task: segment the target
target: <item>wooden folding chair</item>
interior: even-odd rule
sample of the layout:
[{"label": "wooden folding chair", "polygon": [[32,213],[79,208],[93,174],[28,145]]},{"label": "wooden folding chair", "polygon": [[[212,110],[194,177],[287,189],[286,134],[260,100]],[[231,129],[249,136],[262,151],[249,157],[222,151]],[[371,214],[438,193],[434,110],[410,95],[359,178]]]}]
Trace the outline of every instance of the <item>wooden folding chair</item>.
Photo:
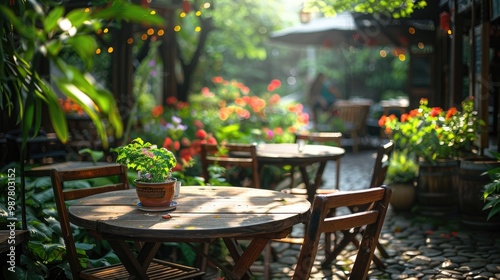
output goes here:
[{"label": "wooden folding chair", "polygon": [[[321,234],[339,231],[347,231],[351,229],[363,228],[361,241],[359,243],[356,259],[349,275],[349,279],[366,279],[370,265],[381,229],[384,221],[391,194],[391,189],[386,186],[382,186],[356,191],[341,191],[326,195],[319,195],[315,197],[312,207],[311,215],[306,227],[305,237],[301,249],[292,280],[293,279],[300,280],[309,279],[310,275],[318,249]],[[340,216],[331,217],[330,212],[334,209],[341,207],[348,207],[352,208],[358,205],[364,209],[360,211]]]},{"label": "wooden folding chair", "polygon": [[[96,194],[118,190],[129,189],[125,165],[111,164],[70,170],[64,170],[52,169],[50,172],[57,210],[62,233],[66,248],[66,254],[72,273],[73,279],[107,279],[128,278],[129,274],[124,265],[120,264],[95,268],[85,269],[81,266],[78,256],[66,206],[67,201],[78,199]],[[150,264],[147,273],[150,279],[201,279],[205,273],[196,268],[186,266],[160,260],[153,259]],[[97,179],[109,178],[112,181],[118,181],[107,185],[82,189],[65,189],[65,182],[72,181],[92,179]],[[98,232],[91,232],[94,236],[99,237]]]},{"label": "wooden folding chair", "polygon": [[261,188],[256,149],[256,144],[227,143],[220,146],[213,144],[205,144],[201,145],[201,152],[202,172],[205,182],[209,182],[210,177],[209,166],[212,165],[218,165],[227,168],[237,167],[249,170],[251,173],[251,187],[257,188]]},{"label": "wooden folding chair", "polygon": [[[349,243],[352,243],[357,246],[359,245],[358,235],[363,228],[357,228],[353,230],[345,230],[341,231],[343,236],[340,240],[336,240],[334,245],[332,247],[331,234],[325,234],[325,251],[326,257],[322,265],[324,267],[328,267],[332,261],[336,258]],[[394,145],[392,141],[378,147],[371,180],[369,186],[370,188],[382,185],[384,183],[389,165],[389,161],[393,151]],[[377,239],[376,246],[382,256],[386,259],[389,255],[388,254],[381,244],[380,244]],[[385,266],[381,260],[374,254],[373,259],[374,263],[380,268],[384,268]],[[350,211],[353,213],[364,210],[357,207],[349,207]],[[332,211],[331,215],[335,215],[333,211]],[[335,237],[338,237],[337,233]]]}]

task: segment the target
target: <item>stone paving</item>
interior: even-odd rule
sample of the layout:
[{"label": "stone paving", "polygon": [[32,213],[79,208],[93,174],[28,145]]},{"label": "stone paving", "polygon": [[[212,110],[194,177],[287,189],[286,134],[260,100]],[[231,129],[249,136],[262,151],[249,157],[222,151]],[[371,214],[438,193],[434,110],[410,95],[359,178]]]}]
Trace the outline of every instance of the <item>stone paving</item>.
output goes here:
[{"label": "stone paving", "polygon": [[[390,208],[387,214],[380,240],[391,257],[383,259],[386,269],[377,269],[373,264],[368,279],[500,279],[500,232],[469,228],[462,225],[457,215],[441,216],[436,217],[419,215],[414,211],[410,213],[396,213]],[[374,160],[375,148],[362,150],[357,154],[348,151],[341,161],[341,190],[350,190],[366,188],[371,175]],[[289,279],[293,272],[293,267],[297,260],[300,246],[296,245],[274,242],[272,246],[275,257],[272,264],[272,279]],[[353,260],[351,248],[347,248],[330,269],[322,270],[319,264],[323,257],[321,249],[310,279],[346,279],[347,275],[344,270]],[[335,173],[335,163],[329,163],[325,172],[323,188],[334,188],[334,177],[327,177]],[[303,227],[297,225],[292,234],[296,237],[300,237],[303,233]],[[256,273],[255,279],[263,279],[262,274]]]}]

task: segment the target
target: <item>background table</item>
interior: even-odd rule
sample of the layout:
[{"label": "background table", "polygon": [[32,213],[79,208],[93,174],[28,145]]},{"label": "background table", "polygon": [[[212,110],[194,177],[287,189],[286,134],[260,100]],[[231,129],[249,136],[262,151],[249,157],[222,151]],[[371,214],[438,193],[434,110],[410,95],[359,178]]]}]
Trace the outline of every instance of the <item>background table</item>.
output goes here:
[{"label": "background table", "polygon": [[[183,186],[179,197],[175,198],[177,203],[176,210],[170,213],[171,219],[161,218],[166,212],[149,212],[140,210],[137,205],[138,199],[134,190],[120,191],[91,196],[77,201],[69,209],[70,220],[74,224],[97,232],[110,242],[110,245],[124,263],[141,269],[141,264],[134,258],[124,240],[144,241],[147,254],[154,256],[160,242],[169,241],[191,242],[204,241],[215,238],[222,238],[227,246],[234,261],[234,265],[229,273],[232,279],[246,279],[250,278],[249,268],[258,257],[272,238],[281,238],[287,236],[293,225],[307,221],[310,203],[305,199],[292,195],[270,190],[233,187]],[[248,246],[244,251],[238,244],[237,239],[251,239]]]},{"label": "background table", "polygon": [[[312,202],[316,193],[316,190],[321,186],[323,173],[327,161],[331,160],[335,160],[341,157],[345,154],[345,150],[341,148],[325,145],[311,145],[307,144],[299,147],[299,144],[291,144],[287,143],[283,144],[269,144],[259,144],[257,147],[257,156],[260,166],[268,164],[273,165],[291,165],[298,166],[307,191],[308,200]],[[309,176],[306,167],[319,162],[319,168],[312,182]]]}]

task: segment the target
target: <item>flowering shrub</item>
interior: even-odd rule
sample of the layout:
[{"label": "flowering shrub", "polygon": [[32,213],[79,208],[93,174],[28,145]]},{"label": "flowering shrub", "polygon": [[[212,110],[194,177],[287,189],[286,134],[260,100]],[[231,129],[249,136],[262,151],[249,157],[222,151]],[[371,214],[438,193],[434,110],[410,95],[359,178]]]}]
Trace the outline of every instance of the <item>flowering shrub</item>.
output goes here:
[{"label": "flowering shrub", "polygon": [[203,108],[212,108],[203,115],[205,120],[209,120],[210,130],[214,132],[215,137],[220,141],[224,140],[236,142],[268,142],[281,143],[294,141],[294,133],[309,122],[309,115],[304,112],[302,104],[298,103],[282,104],[280,95],[276,92],[281,86],[281,82],[275,79],[271,81],[267,87],[268,92],[258,95],[253,95],[248,87],[235,80],[226,80],[221,77],[212,78],[214,85],[213,89],[205,87],[201,90],[201,94],[192,96],[190,104],[198,104]]},{"label": "flowering shrub", "polygon": [[241,142],[251,143],[258,142],[294,142],[294,132],[308,124],[309,116],[303,112],[302,104],[292,103],[282,104],[280,95],[276,93],[282,85],[278,80],[272,80],[267,87],[268,91],[258,96],[252,94],[250,88],[235,80],[226,80],[221,77],[213,77],[213,87],[204,87],[199,94],[191,94],[189,103],[179,101],[173,97],[166,99],[166,106],[158,105],[153,107],[148,118],[142,118],[142,130],[132,132],[148,141],[160,145],[174,152],[177,158],[177,165],[172,171],[182,171],[182,174],[174,174],[178,179],[181,175],[194,177],[201,175],[201,165],[199,161],[199,155],[202,143]]},{"label": "flowering shrub", "polygon": [[434,162],[441,159],[455,159],[472,150],[473,143],[476,138],[479,131],[484,122],[478,118],[477,113],[474,109],[474,101],[471,96],[462,102],[462,112],[458,111],[454,106],[446,111],[438,107],[428,107],[428,99],[421,99],[419,108],[412,110],[407,114],[403,114],[399,120],[395,115],[383,116],[379,119],[379,124],[394,141],[397,147],[401,149],[406,149],[425,161],[430,162]]}]

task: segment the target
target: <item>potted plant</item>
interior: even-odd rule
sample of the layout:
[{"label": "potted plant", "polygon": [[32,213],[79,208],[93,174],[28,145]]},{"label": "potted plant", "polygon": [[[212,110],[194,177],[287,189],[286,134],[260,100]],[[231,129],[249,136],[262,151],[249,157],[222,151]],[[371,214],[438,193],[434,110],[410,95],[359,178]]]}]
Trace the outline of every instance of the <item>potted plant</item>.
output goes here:
[{"label": "potted plant", "polygon": [[417,189],[417,200],[424,211],[431,213],[456,212],[457,208],[459,178],[458,173],[459,159],[465,155],[471,154],[474,149],[473,144],[484,121],[479,118],[474,108],[474,99],[470,97],[462,101],[462,111],[458,111],[454,106],[445,111],[439,107],[429,107],[427,99],[421,98],[419,108],[411,110],[408,114],[402,114],[400,120],[394,115],[380,117],[379,124],[385,131],[399,149],[406,149],[418,158],[419,170]]},{"label": "potted plant", "polygon": [[169,206],[172,202],[175,188],[176,178],[171,176],[172,169],[176,166],[177,162],[173,153],[165,148],[159,148],[155,145],[144,141],[140,138],[136,138],[127,145],[112,149],[110,150],[117,153],[116,162],[125,165],[129,168],[138,171],[138,178],[134,180],[138,197],[143,207],[162,207]]},{"label": "potted plant", "polygon": [[489,182],[484,186],[482,195],[482,199],[484,203],[482,210],[484,211],[489,210],[486,219],[487,222],[496,229],[500,228],[500,165],[500,153],[496,152],[492,152],[496,159],[496,165],[491,165],[491,167],[486,173],[489,177]]},{"label": "potted plant", "polygon": [[392,189],[392,193],[390,203],[394,210],[399,211],[405,211],[409,210],[413,207],[415,199],[416,180],[418,175],[418,166],[414,160],[410,157],[406,151],[395,150],[389,163],[386,180],[388,185]]}]

